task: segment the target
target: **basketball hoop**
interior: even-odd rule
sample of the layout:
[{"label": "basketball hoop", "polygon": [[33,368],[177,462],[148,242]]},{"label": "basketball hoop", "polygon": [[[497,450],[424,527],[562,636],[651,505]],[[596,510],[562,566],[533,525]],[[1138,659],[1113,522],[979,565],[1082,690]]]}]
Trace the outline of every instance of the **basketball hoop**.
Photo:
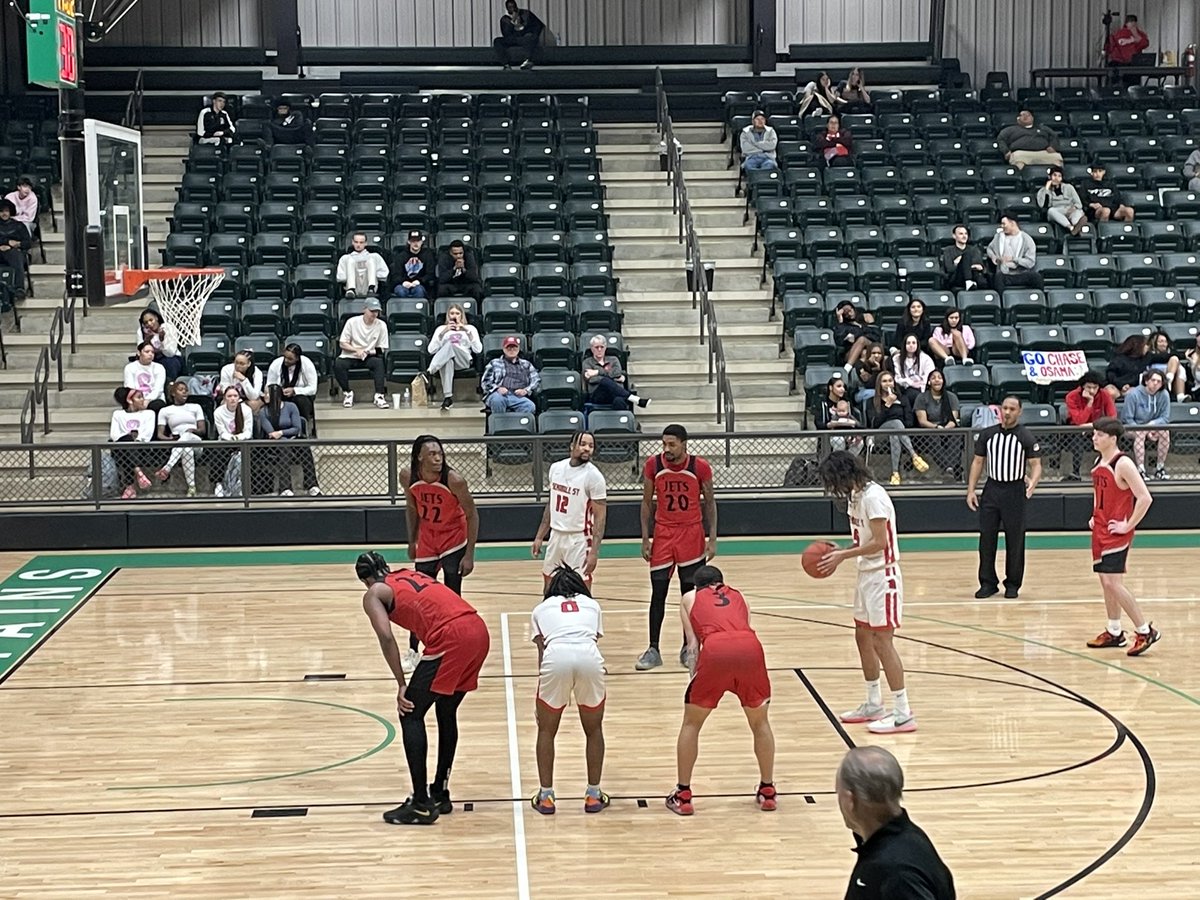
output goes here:
[{"label": "basketball hoop", "polygon": [[148,284],[150,295],[166,320],[178,329],[181,346],[193,346],[201,343],[200,322],[205,304],[225,276],[225,270],[220,268],[187,269],[183,268],[162,268],[158,269],[125,269],[122,273],[123,292],[131,297]]}]

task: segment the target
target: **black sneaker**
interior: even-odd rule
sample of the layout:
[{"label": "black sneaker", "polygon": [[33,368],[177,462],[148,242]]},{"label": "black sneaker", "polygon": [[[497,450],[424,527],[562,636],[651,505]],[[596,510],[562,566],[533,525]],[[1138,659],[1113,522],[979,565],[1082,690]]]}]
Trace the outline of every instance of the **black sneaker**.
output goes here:
[{"label": "black sneaker", "polygon": [[1006,587],[1004,594],[1005,599],[1017,599],[1019,595],[1019,589],[1014,587]]},{"label": "black sneaker", "polygon": [[453,405],[453,397],[448,395],[443,398],[441,406],[441,410],[446,410],[450,409]]},{"label": "black sneaker", "polygon": [[993,596],[1000,592],[999,591],[998,587],[981,587],[975,592],[974,597],[977,599],[985,599]]},{"label": "black sneaker", "polygon": [[429,790],[431,801],[439,815],[446,815],[452,813],[453,807],[448,788],[442,791],[438,791],[434,785],[430,785]]},{"label": "black sneaker", "polygon": [[431,825],[436,822],[440,812],[431,801],[419,802],[410,797],[398,807],[383,814],[383,820],[389,824],[400,825]]}]

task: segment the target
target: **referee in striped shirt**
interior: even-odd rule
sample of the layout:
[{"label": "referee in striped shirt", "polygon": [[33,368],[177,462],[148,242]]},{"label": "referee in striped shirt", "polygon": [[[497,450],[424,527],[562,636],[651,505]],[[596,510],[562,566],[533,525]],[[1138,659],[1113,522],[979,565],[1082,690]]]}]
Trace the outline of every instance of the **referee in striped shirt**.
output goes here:
[{"label": "referee in striped shirt", "polygon": [[[1005,599],[1017,599],[1022,583],[1024,571],[1026,502],[1033,494],[1042,474],[1039,444],[1027,427],[1020,424],[1021,402],[1016,396],[1005,397],[1000,409],[1000,423],[985,429],[977,436],[968,481],[966,501],[969,508],[979,511],[979,590],[974,594],[979,600],[998,594],[999,586],[995,565],[999,531],[1003,526],[1006,542]],[[987,480],[980,499],[976,492],[979,479],[986,466]]]}]

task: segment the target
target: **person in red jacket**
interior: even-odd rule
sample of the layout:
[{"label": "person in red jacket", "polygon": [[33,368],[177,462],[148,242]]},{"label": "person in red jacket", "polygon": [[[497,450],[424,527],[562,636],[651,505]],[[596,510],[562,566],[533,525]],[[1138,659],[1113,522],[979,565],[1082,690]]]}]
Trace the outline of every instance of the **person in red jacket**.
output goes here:
[{"label": "person in red jacket", "polygon": [[[1115,404],[1110,394],[1102,389],[1103,378],[1098,372],[1088,371],[1080,378],[1077,386],[1068,393],[1065,399],[1067,424],[1075,426],[1092,426],[1099,418],[1116,416]],[[1090,444],[1090,434],[1067,436],[1067,446],[1071,460],[1071,473],[1065,476],[1070,481],[1080,481],[1079,466],[1081,452],[1090,454],[1090,448],[1083,447],[1085,443]]]},{"label": "person in red jacket", "polygon": [[[1127,15],[1121,28],[1109,36],[1105,50],[1110,67],[1132,66],[1137,56],[1149,46],[1148,36],[1141,30],[1136,15]],[[1138,76],[1124,76],[1123,81],[1126,85],[1141,83]]]}]

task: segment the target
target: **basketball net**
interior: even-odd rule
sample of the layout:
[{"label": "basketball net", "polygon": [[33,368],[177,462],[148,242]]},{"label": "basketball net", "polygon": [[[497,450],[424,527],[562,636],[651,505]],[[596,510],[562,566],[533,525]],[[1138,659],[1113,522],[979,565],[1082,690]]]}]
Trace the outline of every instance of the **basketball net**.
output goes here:
[{"label": "basketball net", "polygon": [[224,278],[224,272],[199,271],[195,273],[184,273],[165,278],[150,278],[148,285],[150,295],[166,319],[176,326],[179,333],[179,346],[194,346],[201,343],[200,323],[204,307],[209,298]]}]

